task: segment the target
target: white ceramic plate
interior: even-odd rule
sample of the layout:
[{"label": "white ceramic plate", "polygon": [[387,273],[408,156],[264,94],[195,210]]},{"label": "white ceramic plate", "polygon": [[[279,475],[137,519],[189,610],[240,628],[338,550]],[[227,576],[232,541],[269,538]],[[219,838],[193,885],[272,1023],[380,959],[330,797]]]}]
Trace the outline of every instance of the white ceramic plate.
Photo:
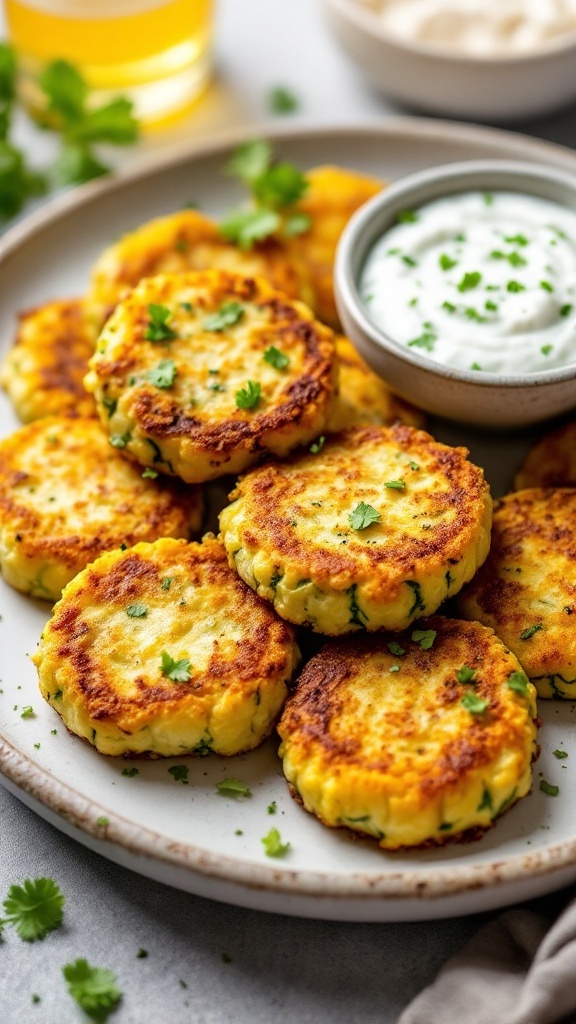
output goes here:
[{"label": "white ceramic plate", "polygon": [[[188,759],[189,785],[178,784],[167,771],[175,760],[140,763],[137,777],[122,777],[125,761],[104,758],[65,731],[57,715],[39,697],[34,670],[26,655],[34,650],[50,608],[19,594],[0,582],[0,646],[3,664],[0,691],[0,777],[8,789],[53,824],[97,852],[140,873],[194,893],[245,906],[297,915],[346,920],[416,920],[484,910],[550,891],[576,878],[576,703],[542,702],[541,756],[536,768],[536,788],[479,842],[432,851],[387,855],[369,841],[355,840],[344,832],[328,831],[292,801],[284,783],[274,742],[237,759]],[[16,311],[52,298],[79,294],[85,288],[90,265],[101,249],[124,231],[153,216],[171,211],[192,200],[216,216],[239,200],[241,192],[222,172],[230,147],[241,139],[229,137],[149,162],[115,180],[91,185],[53,203],[5,236],[0,264],[0,319],[4,348],[10,343]],[[576,172],[576,155],[557,147],[498,131],[401,118],[370,127],[276,133],[278,151],[303,167],[331,161],[390,179],[431,165],[470,158],[514,158],[538,161]],[[496,494],[506,490],[528,439],[474,436],[468,429],[438,424],[435,432],[450,443],[469,443],[474,459],[484,466]],[[275,861],[265,856],[260,838],[274,825],[291,844],[287,857]],[[217,795],[216,782],[232,775],[245,781],[254,795],[238,801]],[[7,434],[18,425],[6,401],[0,399],[0,433]],[[538,788],[539,773],[561,788],[557,799],[546,796]],[[551,752],[560,745],[571,754],[559,762]],[[21,718],[22,707],[33,706],[35,717]],[[274,799],[278,812],[273,816],[266,810]]]}]

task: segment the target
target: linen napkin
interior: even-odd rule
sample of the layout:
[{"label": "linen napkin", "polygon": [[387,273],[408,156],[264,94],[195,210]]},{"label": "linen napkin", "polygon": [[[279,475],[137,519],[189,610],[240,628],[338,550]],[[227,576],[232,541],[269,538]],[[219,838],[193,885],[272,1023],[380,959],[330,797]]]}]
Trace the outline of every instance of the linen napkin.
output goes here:
[{"label": "linen napkin", "polygon": [[555,921],[553,915],[557,900],[552,897],[538,902],[545,912],[519,908],[508,911],[480,929],[466,945],[445,964],[434,983],[420,993],[399,1018],[398,1024],[576,1024],[576,899],[572,900]]}]

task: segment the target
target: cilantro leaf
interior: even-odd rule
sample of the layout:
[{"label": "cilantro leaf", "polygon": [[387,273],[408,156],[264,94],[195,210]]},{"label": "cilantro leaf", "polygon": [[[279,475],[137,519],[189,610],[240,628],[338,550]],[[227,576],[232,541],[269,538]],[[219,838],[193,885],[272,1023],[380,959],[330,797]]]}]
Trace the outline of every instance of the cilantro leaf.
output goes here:
[{"label": "cilantro leaf", "polygon": [[529,691],[528,692],[529,680],[523,671],[514,671],[508,678],[507,685],[511,690],[518,693],[523,696],[527,696]]},{"label": "cilantro leaf", "polygon": [[553,751],[553,755],[558,759],[566,759],[568,756],[568,752],[563,750],[556,749]]},{"label": "cilantro leaf", "polygon": [[0,102],[5,103],[10,103],[15,99],[16,93],[16,59],[14,49],[11,45],[5,42],[0,42]]},{"label": "cilantro leaf", "polygon": [[279,857],[286,854],[290,846],[290,842],[282,843],[281,836],[277,828],[271,828],[267,835],[263,837],[261,841],[264,847],[266,855],[270,857]]},{"label": "cilantro leaf", "polygon": [[270,365],[279,370],[283,370],[287,368],[290,362],[289,357],[284,353],[274,346],[273,345],[266,349],[263,355],[263,360]]},{"label": "cilantro leaf", "polygon": [[254,243],[272,235],[280,229],[281,219],[278,213],[273,210],[263,209],[254,210],[239,210],[231,212],[220,225],[220,231],[227,240],[238,244],[243,249],[251,249]]},{"label": "cilantro leaf", "polygon": [[349,516],[349,521],[352,528],[356,530],[362,530],[368,527],[374,523],[379,523],[381,520],[381,515],[373,506],[360,501],[356,507]]},{"label": "cilantro leaf", "polygon": [[183,784],[188,784],[188,774],[189,770],[188,766],[184,765],[175,765],[168,769],[168,771],[173,777],[175,782],[180,782]]},{"label": "cilantro leaf", "polygon": [[7,923],[13,926],[22,940],[31,941],[42,939],[47,934],[61,925],[63,908],[65,899],[59,887],[52,878],[42,877],[34,880],[26,879],[21,886],[12,884],[3,905],[6,916],[3,923]]},{"label": "cilantro leaf", "polygon": [[183,683],[188,682],[191,677],[191,663],[189,659],[185,658],[178,660],[173,659],[166,651],[163,651],[161,657],[161,670],[163,675],[175,682],[179,682]]},{"label": "cilantro leaf", "polygon": [[71,127],[68,134],[72,140],[86,142],[99,142],[117,145],[127,145],[137,141],[139,134],[139,128],[137,120],[133,117],[133,105],[131,101],[123,97],[119,97],[95,109],[86,111],[78,124]]},{"label": "cilantro leaf", "polygon": [[299,107],[299,101],[295,94],[289,89],[283,86],[276,86],[270,90],[268,97],[268,105],[271,113],[281,115],[295,112]]},{"label": "cilantro leaf", "polygon": [[102,176],[110,172],[110,167],[102,162],[93,154],[85,143],[64,139],[62,146],[55,165],[55,174],[57,181],[61,184],[81,184]]},{"label": "cilantro leaf", "polygon": [[57,59],[48,64],[39,77],[39,84],[48,99],[48,110],[61,116],[64,120],[77,121],[82,119],[84,112],[84,105],[88,95],[88,85],[76,67],[65,60]]},{"label": "cilantro leaf", "polygon": [[252,795],[250,788],[240,780],[233,778],[229,778],[218,782],[216,786],[217,790],[220,795],[236,797],[248,797]]},{"label": "cilantro leaf", "polygon": [[144,339],[155,342],[169,340],[177,337],[176,333],[167,323],[172,314],[169,308],[159,304],[150,303],[148,307],[149,322],[144,333]]},{"label": "cilantro leaf", "polygon": [[476,669],[473,669],[465,665],[463,665],[460,669],[455,671],[456,678],[459,684],[467,684],[472,682],[476,674]]},{"label": "cilantro leaf", "polygon": [[212,314],[205,319],[203,323],[203,327],[206,331],[213,332],[221,332],[227,327],[235,325],[244,315],[244,308],[242,304],[235,300],[231,300],[222,304],[218,312]]},{"label": "cilantro leaf", "polygon": [[406,485],[404,480],[399,479],[397,480],[392,480],[385,482],[384,486],[388,489],[399,490],[405,490]]},{"label": "cilantro leaf", "polygon": [[177,375],[177,370],[173,359],[164,359],[159,362],[157,366],[149,370],[146,375],[148,380],[155,386],[162,389],[170,388],[173,384]]},{"label": "cilantro leaf", "polygon": [[249,185],[269,168],[272,157],[272,147],[266,140],[252,140],[238,145],[227,165],[227,172],[238,177]]},{"label": "cilantro leaf", "polygon": [[281,162],[272,166],[263,174],[252,182],[252,188],[255,198],[260,204],[274,208],[281,208],[293,205],[303,196],[308,187],[308,182],[304,174],[292,164],[285,162]]},{"label": "cilantro leaf", "polygon": [[61,969],[67,984],[69,993],[90,1018],[97,1021],[105,1021],[110,1013],[116,1006],[121,998],[121,993],[116,984],[117,979],[113,972],[106,968],[92,967],[85,958],[79,958],[73,963],[67,964]]},{"label": "cilantro leaf", "polygon": [[129,617],[135,618],[139,618],[146,617],[148,613],[148,609],[147,606],[140,602],[136,602],[126,607],[126,612]]},{"label": "cilantro leaf", "polygon": [[434,630],[415,630],[411,635],[411,640],[419,645],[422,650],[427,650],[431,649],[438,633]]},{"label": "cilantro leaf", "polygon": [[235,400],[237,408],[242,409],[251,409],[256,408],[259,403],[261,395],[261,385],[256,381],[248,380],[246,387],[235,392]]},{"label": "cilantro leaf", "polygon": [[482,274],[479,272],[466,272],[457,287],[460,292],[464,292],[476,288],[479,284],[482,278]]},{"label": "cilantro leaf", "polygon": [[159,474],[156,470],[154,470],[150,467],[146,467],[141,475],[143,479],[156,479]]},{"label": "cilantro leaf", "polygon": [[23,154],[8,142],[0,138],[0,219],[7,220],[20,212],[27,199],[33,196],[45,194],[46,189],[46,182],[42,175],[31,171],[26,164]]},{"label": "cilantro leaf", "polygon": [[139,774],[139,769],[134,766],[130,767],[125,767],[121,772],[122,777],[127,777],[131,778]]},{"label": "cilantro leaf", "polygon": [[488,700],[478,697],[474,692],[470,690],[463,696],[460,702],[464,707],[468,711],[472,714],[482,714],[487,708],[489,704]]},{"label": "cilantro leaf", "polygon": [[439,258],[439,264],[442,270],[447,271],[451,269],[457,265],[458,261],[452,258],[446,253],[442,253]]}]

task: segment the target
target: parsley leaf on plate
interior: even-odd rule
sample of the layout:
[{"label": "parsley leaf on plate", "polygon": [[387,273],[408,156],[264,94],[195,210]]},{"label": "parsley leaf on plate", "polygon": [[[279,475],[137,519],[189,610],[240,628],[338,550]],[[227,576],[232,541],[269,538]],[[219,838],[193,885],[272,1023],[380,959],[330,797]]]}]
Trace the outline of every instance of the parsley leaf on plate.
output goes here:
[{"label": "parsley leaf on plate", "polygon": [[203,327],[206,331],[213,332],[222,332],[226,327],[233,326],[241,319],[244,314],[244,306],[234,299],[224,303],[217,312],[208,316],[203,322]]},{"label": "parsley leaf on plate", "polygon": [[237,408],[242,409],[251,409],[256,408],[259,403],[261,395],[261,385],[257,382],[249,380],[245,388],[240,389],[235,392],[235,400]]},{"label": "parsley leaf on plate", "polygon": [[463,684],[467,684],[472,682],[476,674],[476,669],[473,669],[466,665],[464,665],[459,669],[455,673],[458,683]]},{"label": "parsley leaf on plate", "polygon": [[156,367],[150,369],[147,373],[147,380],[155,386],[162,389],[170,388],[173,384],[177,375],[177,370],[173,359],[162,359]]},{"label": "parsley leaf on plate", "polygon": [[169,340],[176,338],[177,336],[176,332],[169,326],[168,321],[172,314],[169,308],[159,304],[150,303],[148,307],[149,322],[144,333],[144,338],[153,342]]},{"label": "parsley leaf on plate", "polygon": [[437,635],[437,631],[429,629],[431,630],[416,630],[410,635],[413,642],[418,643],[422,650],[428,650],[432,648]]},{"label": "parsley leaf on plate", "polygon": [[227,216],[220,224],[220,231],[227,240],[236,243],[243,249],[249,249],[257,242],[277,232],[281,225],[281,219],[277,211],[266,209],[241,209],[232,211]]},{"label": "parsley leaf on plate", "polygon": [[263,355],[263,360],[270,365],[279,370],[283,370],[287,368],[290,362],[290,360],[288,356],[273,345],[266,349]]},{"label": "parsley leaf on plate", "polygon": [[12,884],[3,905],[6,916],[3,922],[10,924],[24,941],[32,941],[44,938],[46,934],[60,926],[62,922],[62,914],[65,898],[56,882],[52,878],[43,877],[32,880],[28,879],[24,881],[22,886]]},{"label": "parsley leaf on plate", "polygon": [[472,691],[467,691],[460,701],[464,708],[474,715],[481,714],[487,709],[489,702],[486,700],[478,696]]},{"label": "parsley leaf on plate", "polygon": [[527,696],[528,692],[529,680],[523,671],[515,671],[510,674],[507,681],[507,685],[511,690],[520,694],[523,696]]},{"label": "parsley leaf on plate", "polygon": [[240,780],[235,778],[227,778],[217,783],[216,787],[219,794],[224,796],[241,797],[248,797],[252,795],[250,788]]},{"label": "parsley leaf on plate", "polygon": [[126,607],[126,612],[129,617],[138,618],[147,617],[148,609],[146,605],[140,602],[135,602]]},{"label": "parsley leaf on plate", "polygon": [[275,86],[270,90],[268,98],[268,105],[272,114],[287,114],[295,112],[299,107],[299,100],[293,91],[284,86]]},{"label": "parsley leaf on plate", "polygon": [[266,855],[270,857],[279,857],[286,854],[290,846],[290,842],[282,843],[280,832],[277,828],[273,828],[261,839]]},{"label": "parsley leaf on plate", "polygon": [[105,1021],[110,1013],[116,1006],[121,998],[121,993],[116,983],[117,979],[113,972],[106,968],[92,967],[85,958],[79,958],[73,963],[67,964],[61,969],[67,984],[69,993],[91,1019],[97,1021]]}]

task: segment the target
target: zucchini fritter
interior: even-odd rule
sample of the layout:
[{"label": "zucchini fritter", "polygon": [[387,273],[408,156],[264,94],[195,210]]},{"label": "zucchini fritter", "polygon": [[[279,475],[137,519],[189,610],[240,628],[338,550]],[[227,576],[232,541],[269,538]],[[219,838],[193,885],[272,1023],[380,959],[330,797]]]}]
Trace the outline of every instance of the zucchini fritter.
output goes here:
[{"label": "zucchini fritter", "polygon": [[399,421],[415,427],[425,427],[425,416],[420,410],[393,394],[386,382],[376,375],[362,359],[350,341],[345,336],[337,336],[336,341],[336,350],[340,367],[339,392],[326,428],[329,433],[337,432],[359,424],[375,423],[387,425]]},{"label": "zucchini fritter", "polygon": [[532,488],[507,495],[495,505],[490,554],[481,570],[459,597],[459,608],[464,618],[477,620],[491,627],[516,656],[541,697],[557,697],[576,698],[576,578],[574,570],[576,558],[576,490]]},{"label": "zucchini fritter", "polygon": [[257,747],[271,731],[286,696],[288,683],[300,657],[291,629],[248,589],[227,566],[224,549],[208,536],[200,545],[165,538],[124,552],[109,551],[86,568],[66,588],[44,632],[36,657],[41,692],[72,732],[86,739],[105,755],[174,756],[211,751],[228,756]]},{"label": "zucchini fritter", "polygon": [[95,395],[99,413],[114,443],[133,459],[189,482],[200,482],[245,469],[267,453],[283,457],[294,448],[311,441],[324,427],[336,391],[337,371],[333,331],[315,321],[309,308],[275,290],[266,281],[215,270],[146,278],[116,309],[102,332],[85,386]]},{"label": "zucchini fritter", "polygon": [[83,300],[64,300],[51,302],[22,314],[14,344],[7,356],[2,368],[0,382],[8,394],[19,417],[25,424],[48,415],[96,416],[94,399],[86,392],[83,383],[89,360],[94,351],[97,335],[87,316]]},{"label": "zucchini fritter", "polygon": [[296,207],[297,211],[307,214],[311,217],[310,229],[285,243],[287,254],[305,264],[311,279],[314,296],[312,303],[316,316],[322,321],[337,329],[340,323],[334,299],[333,282],[333,267],[338,240],[352,214],[365,202],[383,189],[385,183],[342,167],[327,165],[314,168],[306,172],[306,178],[309,184],[307,191]]},{"label": "zucchini fritter", "polygon": [[285,775],[296,797],[328,827],[342,826],[377,838],[381,847],[392,850],[409,846],[438,845],[486,830],[500,814],[531,789],[531,764],[536,752],[535,693],[516,660],[491,631],[478,624],[435,617],[416,624],[416,631],[328,643],[306,666],[284,710],[279,726]]},{"label": "zucchini fritter", "polygon": [[530,451],[515,478],[515,488],[519,490],[536,487],[576,487],[576,421],[571,421],[560,428],[544,436]]},{"label": "zucchini fritter", "polygon": [[144,278],[169,273],[177,273],[193,270],[221,269],[249,276],[260,275],[291,296],[309,302],[313,296],[306,274],[296,255],[290,257],[279,243],[272,240],[259,244],[249,251],[240,249],[224,240],[214,222],[194,210],[184,210],[171,215],[152,220],[126,235],[103,252],[93,268],[91,286],[86,301],[96,325],[100,328],[123,296]]},{"label": "zucchini fritter", "polygon": [[63,586],[91,561],[105,551],[164,536],[187,538],[201,528],[202,502],[199,490],[143,478],[141,470],[127,461],[111,446],[97,419],[46,417],[20,429],[0,443],[0,571],[10,585],[31,595],[53,601],[59,599]]},{"label": "zucchini fritter", "polygon": [[279,614],[293,623],[309,625],[317,632],[336,635],[362,629],[404,629],[415,617],[435,611],[444,599],[455,594],[471,578],[488,553],[492,503],[482,470],[468,462],[466,449],[443,446],[427,434],[405,425],[388,427],[372,426],[352,428],[281,464],[269,463],[244,475],[230,496],[231,504],[220,513],[220,526],[230,563],[258,594],[273,602]]}]

